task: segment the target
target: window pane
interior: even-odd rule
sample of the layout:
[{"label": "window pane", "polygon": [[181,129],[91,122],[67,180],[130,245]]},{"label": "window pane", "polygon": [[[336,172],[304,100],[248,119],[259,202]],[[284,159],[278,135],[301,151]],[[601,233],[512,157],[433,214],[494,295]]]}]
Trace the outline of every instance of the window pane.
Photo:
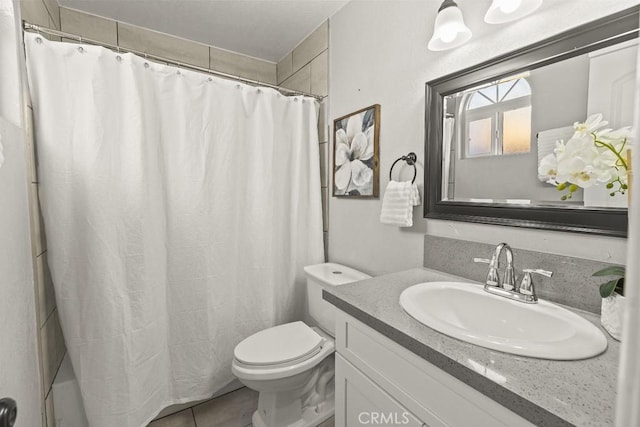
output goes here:
[{"label": "window pane", "polygon": [[487,118],[469,122],[468,133],[467,156],[473,156],[492,154],[492,118]]},{"label": "window pane", "polygon": [[[518,98],[530,95],[531,91],[530,87],[527,82],[523,79],[518,79],[515,83],[511,89],[506,94],[506,96],[502,95],[505,98],[500,100],[509,100]],[[511,87],[509,86],[507,90]]]},{"label": "window pane", "polygon": [[522,153],[530,151],[531,135],[531,106],[504,112],[503,121],[503,153]]},{"label": "window pane", "polygon": [[504,100],[505,96],[511,93],[509,92],[513,90],[513,86],[517,84],[517,80],[515,81],[511,81],[500,83],[498,86],[498,98],[500,102]]},{"label": "window pane", "polygon": [[475,92],[471,97],[467,108],[469,109],[473,109],[489,105],[491,105],[491,101],[490,101],[484,96],[483,96],[477,92]]},{"label": "window pane", "polygon": [[479,90],[478,92],[485,97],[492,103],[494,103],[498,102],[498,91],[496,86],[494,85]]}]

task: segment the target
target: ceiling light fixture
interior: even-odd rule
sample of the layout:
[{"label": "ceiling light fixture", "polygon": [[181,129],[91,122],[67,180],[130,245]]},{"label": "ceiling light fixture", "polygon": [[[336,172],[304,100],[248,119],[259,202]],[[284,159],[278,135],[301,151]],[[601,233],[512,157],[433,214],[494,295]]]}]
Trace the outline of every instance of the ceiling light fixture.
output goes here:
[{"label": "ceiling light fixture", "polygon": [[444,0],[439,9],[435,22],[435,26],[433,35],[428,44],[429,50],[436,51],[440,51],[450,49],[459,46],[467,41],[471,38],[472,34],[471,30],[465,25],[461,11],[453,0]]},{"label": "ceiling light fixture", "polygon": [[486,23],[493,24],[501,24],[519,19],[533,12],[541,6],[543,0],[494,0],[486,13],[484,19]]}]

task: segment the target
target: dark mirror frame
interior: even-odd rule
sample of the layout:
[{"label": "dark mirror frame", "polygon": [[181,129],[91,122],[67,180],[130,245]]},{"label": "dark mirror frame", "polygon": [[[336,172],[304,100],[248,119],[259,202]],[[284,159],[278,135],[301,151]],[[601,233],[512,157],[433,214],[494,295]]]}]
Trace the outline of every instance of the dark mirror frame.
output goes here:
[{"label": "dark mirror frame", "polygon": [[597,209],[556,206],[531,206],[451,201],[442,201],[442,147],[443,101],[445,96],[488,82],[514,74],[535,69],[556,62],[629,40],[638,38],[640,7],[634,7],[615,14],[564,32],[534,44],[426,83],[425,98],[425,183],[426,199],[424,217],[438,219],[577,232],[626,237],[628,220],[627,209],[619,208]]}]

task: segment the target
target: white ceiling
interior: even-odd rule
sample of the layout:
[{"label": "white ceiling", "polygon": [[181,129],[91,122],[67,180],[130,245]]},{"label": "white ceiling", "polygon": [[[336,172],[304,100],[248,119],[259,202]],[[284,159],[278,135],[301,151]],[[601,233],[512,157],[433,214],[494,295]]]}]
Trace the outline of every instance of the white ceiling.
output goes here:
[{"label": "white ceiling", "polygon": [[247,55],[275,62],[280,60],[317,27],[349,1],[347,0],[58,0],[61,6],[70,8],[200,42]]}]

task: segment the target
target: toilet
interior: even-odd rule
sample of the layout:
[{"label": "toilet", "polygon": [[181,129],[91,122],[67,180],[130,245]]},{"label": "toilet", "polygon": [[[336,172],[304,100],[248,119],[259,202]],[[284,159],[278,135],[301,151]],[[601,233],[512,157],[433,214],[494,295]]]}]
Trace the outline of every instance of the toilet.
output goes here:
[{"label": "toilet", "polygon": [[304,267],[307,278],[307,298],[310,317],[318,326],[310,326],[300,321],[280,325],[260,331],[248,337],[235,347],[232,371],[243,384],[259,393],[258,408],[252,417],[253,427],[309,427],[316,426],[334,415],[334,363],[335,307],[322,299],[322,289],[365,279],[372,277],[346,266],[333,263],[325,263]]}]

